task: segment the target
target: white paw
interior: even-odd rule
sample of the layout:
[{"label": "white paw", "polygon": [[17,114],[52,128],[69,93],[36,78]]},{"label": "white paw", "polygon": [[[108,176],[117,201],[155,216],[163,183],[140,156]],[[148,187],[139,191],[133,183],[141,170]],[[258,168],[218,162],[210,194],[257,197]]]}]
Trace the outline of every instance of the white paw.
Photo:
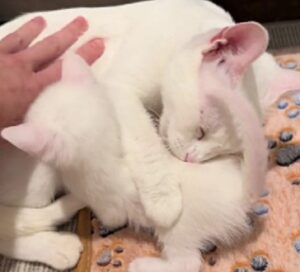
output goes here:
[{"label": "white paw", "polygon": [[144,206],[146,215],[153,221],[156,226],[164,228],[170,228],[174,224],[181,214],[182,210],[182,194],[179,183],[176,178],[168,178],[160,183],[160,187],[156,194],[147,195],[141,196],[142,201]]},{"label": "white paw", "polygon": [[93,210],[96,215],[100,220],[103,225],[111,229],[116,229],[121,227],[122,226],[126,225],[127,221],[127,213],[124,211],[120,209],[114,208],[110,209],[104,210],[103,209],[99,210],[95,209]]},{"label": "white paw", "polygon": [[221,154],[223,154],[222,149],[222,147],[213,143],[206,142],[202,142],[200,141],[197,145],[193,147],[193,151],[192,149],[188,154],[190,164],[191,163],[201,163],[209,160]]},{"label": "white paw", "polygon": [[179,217],[181,213],[182,209],[182,203],[181,194],[179,198],[179,196],[174,195],[172,196],[167,196],[160,198],[162,199],[157,200],[157,203],[149,205],[151,208],[146,209],[146,215],[154,222],[156,226],[164,228],[170,228],[176,221]]},{"label": "white paw", "polygon": [[45,258],[41,261],[51,266],[56,269],[61,270],[72,268],[76,265],[79,259],[81,253],[83,249],[83,247],[79,239],[76,235],[69,233],[52,233],[55,235],[50,235],[46,237],[41,243],[45,246],[44,249]]},{"label": "white paw", "polygon": [[156,258],[147,257],[145,258],[139,258],[130,263],[129,267],[128,272],[168,272],[168,270],[166,270],[166,265],[162,259]]}]

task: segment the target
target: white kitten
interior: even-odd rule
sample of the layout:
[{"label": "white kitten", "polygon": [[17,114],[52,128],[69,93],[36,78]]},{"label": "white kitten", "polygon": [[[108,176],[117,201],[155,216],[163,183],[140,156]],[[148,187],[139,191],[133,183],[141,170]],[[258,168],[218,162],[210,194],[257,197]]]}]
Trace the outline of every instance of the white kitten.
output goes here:
[{"label": "white kitten", "polygon": [[[122,194],[129,195],[134,188],[123,162],[120,135],[113,108],[105,93],[101,91],[88,66],[78,57],[70,57],[64,62],[61,82],[51,86],[40,95],[32,107],[27,116],[28,123],[2,131],[2,136],[9,139],[21,149],[26,150],[29,154],[41,157],[44,162],[36,162],[32,167],[28,181],[28,187],[36,186],[36,191],[40,191],[47,183],[53,182],[52,189],[45,188],[45,195],[41,195],[45,202],[62,187],[73,193],[81,202],[69,196],[43,209],[39,212],[34,212],[30,209],[0,208],[5,212],[4,217],[10,218],[10,223],[2,224],[1,228],[0,253],[22,259],[44,262],[58,269],[64,269],[74,266],[77,261],[81,250],[80,243],[75,235],[50,232],[44,230],[52,230],[54,225],[61,222],[61,217],[69,217],[85,204],[91,206],[96,214],[106,226],[114,228],[124,225],[127,221],[126,199]],[[45,258],[49,254],[42,249],[45,244],[37,243],[42,238],[50,243],[48,247],[55,254],[64,251],[63,258]],[[38,197],[30,192],[32,200],[28,205],[38,205]],[[55,167],[58,171],[61,179],[48,178],[48,176],[55,176]],[[30,243],[32,247],[25,250],[26,243]],[[28,216],[32,216],[33,222],[28,222]],[[73,244],[74,248],[70,252],[68,247]],[[14,223],[14,228],[9,231],[11,223]],[[44,220],[47,213],[48,220]],[[34,233],[41,230],[41,234]],[[16,239],[12,237],[22,235]],[[59,244],[54,245],[56,239]],[[73,235],[75,239],[71,244]]]},{"label": "white kitten", "polygon": [[[23,125],[2,130],[2,136],[12,142],[19,148],[37,157],[41,158],[43,162],[58,169],[59,174],[65,187],[85,203],[89,200],[90,205],[106,226],[116,227],[125,224],[127,220],[127,215],[124,209],[124,202],[121,196],[123,183],[127,184],[127,173],[121,161],[122,153],[119,129],[116,120],[113,106],[107,98],[105,92],[101,92],[97,83],[86,64],[79,57],[71,56],[64,61],[62,78],[61,82],[54,84],[45,90],[36,100],[27,115]],[[95,189],[102,195],[101,200],[95,198]],[[108,214],[105,208],[106,204],[112,208]],[[110,197],[119,192],[116,198]],[[129,185],[127,190],[132,190]]]}]

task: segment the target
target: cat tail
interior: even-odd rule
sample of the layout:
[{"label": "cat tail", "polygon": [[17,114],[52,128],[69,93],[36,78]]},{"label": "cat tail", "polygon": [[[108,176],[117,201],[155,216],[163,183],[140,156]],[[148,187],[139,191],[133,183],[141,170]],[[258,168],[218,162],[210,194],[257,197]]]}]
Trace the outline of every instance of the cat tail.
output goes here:
[{"label": "cat tail", "polygon": [[245,190],[245,194],[255,201],[263,192],[265,183],[265,177],[267,169],[268,157],[267,144],[264,137],[263,128],[258,116],[250,103],[236,90],[224,88],[221,92],[218,90],[214,90],[214,92],[209,94],[209,98],[213,99],[213,103],[231,116],[237,133],[241,135],[242,149],[244,160]]},{"label": "cat tail", "polygon": [[52,203],[48,206],[41,208],[28,208],[16,207],[0,205],[1,222],[0,227],[0,239],[4,240],[7,239],[13,238],[17,236],[23,236],[32,234],[37,232],[54,230],[56,226],[64,223],[68,221],[77,212],[85,206],[71,195],[67,195],[60,198]]}]

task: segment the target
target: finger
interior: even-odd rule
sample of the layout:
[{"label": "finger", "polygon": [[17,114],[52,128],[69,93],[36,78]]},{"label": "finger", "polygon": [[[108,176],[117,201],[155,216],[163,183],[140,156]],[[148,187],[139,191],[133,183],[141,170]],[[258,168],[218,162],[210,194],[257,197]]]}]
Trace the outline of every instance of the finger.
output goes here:
[{"label": "finger", "polygon": [[37,86],[37,92],[39,92],[49,85],[58,81],[61,79],[62,69],[62,60],[57,60],[48,67],[45,69],[39,72],[38,72],[34,75],[32,80],[33,80],[35,86]]},{"label": "finger", "polygon": [[32,67],[34,71],[38,71],[39,67],[52,62],[66,51],[70,46],[76,42],[80,35],[81,35],[87,30],[88,26],[87,21],[82,17],[78,17],[61,30],[50,36],[28,49],[21,53],[20,57],[25,63],[29,63]]},{"label": "finger", "polygon": [[77,54],[81,56],[89,65],[91,65],[103,54],[105,47],[103,39],[99,38],[95,38],[95,39],[89,41],[83,45],[77,50]]},{"label": "finger", "polygon": [[[86,43],[77,50],[77,54],[81,56],[90,66],[92,64],[103,54],[104,50],[104,44],[103,39],[97,38],[92,40],[91,40]],[[39,83],[40,88],[44,88],[44,87],[53,83],[57,81],[61,78],[61,72],[62,64],[61,60],[58,60],[42,71],[36,73],[35,78]]]},{"label": "finger", "polygon": [[33,19],[26,23],[14,32],[10,34],[3,38],[0,42],[0,52],[5,53],[15,53],[28,47],[30,44],[42,31],[45,28],[46,24],[45,20],[41,17],[37,17]]}]

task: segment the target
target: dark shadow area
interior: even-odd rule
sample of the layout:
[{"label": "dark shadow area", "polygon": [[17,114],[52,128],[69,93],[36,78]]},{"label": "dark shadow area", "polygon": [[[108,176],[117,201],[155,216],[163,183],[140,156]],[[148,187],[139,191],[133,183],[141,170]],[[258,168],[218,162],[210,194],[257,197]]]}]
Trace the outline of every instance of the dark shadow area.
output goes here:
[{"label": "dark shadow area", "polygon": [[[276,0],[238,0],[240,1],[232,0],[214,0],[214,2],[223,7],[230,12],[237,21],[255,20],[261,22],[268,22],[292,20],[300,19],[300,0],[288,0],[284,1]],[[0,21],[5,21],[27,12],[39,10],[47,10],[70,7],[81,6],[91,7],[94,6],[106,6],[123,4],[128,3],[139,2],[142,0],[91,0],[87,1],[79,0],[45,0],[41,1],[35,0],[28,0],[24,1],[18,0],[4,0],[0,2]]]}]

